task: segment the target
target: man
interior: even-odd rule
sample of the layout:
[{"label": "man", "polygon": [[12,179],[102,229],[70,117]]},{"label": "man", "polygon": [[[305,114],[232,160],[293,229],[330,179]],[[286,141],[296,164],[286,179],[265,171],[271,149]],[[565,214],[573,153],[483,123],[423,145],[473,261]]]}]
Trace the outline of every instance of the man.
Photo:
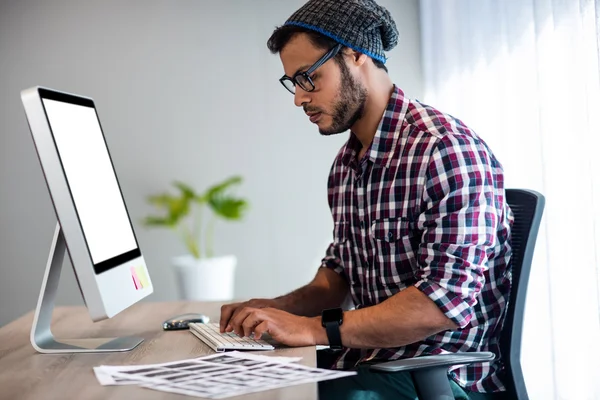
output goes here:
[{"label": "man", "polygon": [[[371,0],[311,0],[293,14],[270,38],[267,45],[273,53],[279,53],[286,74],[279,81],[294,95],[295,106],[301,107],[323,136],[350,131],[349,138],[333,162],[328,183],[328,198],[334,222],[334,238],[312,283],[276,299],[256,299],[221,307],[221,330],[255,338],[267,333],[280,342],[290,346],[325,345],[342,349],[328,366],[320,356],[319,367],[359,370],[357,376],[320,383],[320,398],[376,398],[415,399],[415,389],[407,373],[379,373],[368,370],[368,364],[419,355],[463,351],[491,351],[500,357],[498,343],[510,290],[510,246],[508,240],[513,216],[504,198],[502,167],[485,143],[462,122],[431,107],[406,98],[387,74],[385,53],[396,45],[399,33],[389,12]],[[503,390],[501,360],[454,369],[448,376],[456,398],[471,399],[492,398]],[[356,307],[343,313],[339,308],[349,293]]]}]

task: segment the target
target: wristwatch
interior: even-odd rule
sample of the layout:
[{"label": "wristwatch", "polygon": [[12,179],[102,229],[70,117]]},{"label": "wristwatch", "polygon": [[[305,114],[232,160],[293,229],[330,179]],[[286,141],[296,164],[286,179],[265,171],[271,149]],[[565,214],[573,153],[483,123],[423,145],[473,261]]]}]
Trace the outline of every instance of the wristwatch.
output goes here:
[{"label": "wristwatch", "polygon": [[340,326],[343,322],[343,312],[342,308],[335,308],[333,309],[326,309],[322,311],[322,325],[326,330],[327,335],[329,343],[330,349],[337,350],[342,350],[342,344],[340,332]]}]

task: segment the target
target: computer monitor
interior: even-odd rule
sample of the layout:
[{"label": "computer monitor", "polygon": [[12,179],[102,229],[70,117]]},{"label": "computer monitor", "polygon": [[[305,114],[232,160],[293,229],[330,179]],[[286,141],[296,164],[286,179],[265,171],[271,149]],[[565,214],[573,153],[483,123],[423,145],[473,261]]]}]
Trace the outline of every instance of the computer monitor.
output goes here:
[{"label": "computer monitor", "polygon": [[93,99],[38,86],[21,91],[21,98],[37,153],[57,217],[57,224],[31,331],[31,341],[34,348],[42,353],[117,351],[130,350],[141,342],[141,338],[121,338],[56,340],[49,329],[64,253],[69,255],[80,290],[91,319],[97,321],[112,317],[154,292],[153,286],[129,216],[107,146]]}]

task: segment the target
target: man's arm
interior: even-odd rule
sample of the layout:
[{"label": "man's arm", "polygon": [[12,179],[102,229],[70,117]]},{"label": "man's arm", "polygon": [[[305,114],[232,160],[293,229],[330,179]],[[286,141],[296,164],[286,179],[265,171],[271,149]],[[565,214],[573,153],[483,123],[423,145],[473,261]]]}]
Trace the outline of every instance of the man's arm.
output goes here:
[{"label": "man's arm", "polygon": [[[402,346],[417,341],[441,331],[456,328],[456,324],[443,314],[434,302],[416,288],[411,287],[374,306],[344,313],[344,321],[340,328],[343,346],[354,348],[381,348]],[[273,308],[260,308],[245,307],[232,320],[232,329],[240,336],[249,336],[254,332],[254,338],[259,338],[267,332],[273,339],[290,346],[329,345],[325,329],[321,326],[321,316],[309,318],[295,315]]]},{"label": "man's arm", "polygon": [[331,269],[323,267],[319,269],[314,279],[308,284],[286,295],[275,298],[279,309],[297,315],[310,317],[320,315],[323,309],[339,307],[344,300],[349,290],[348,285],[344,277]]},{"label": "man's arm", "polygon": [[[343,346],[351,348],[386,348],[404,346],[445,330],[457,329],[457,325],[442,313],[435,303],[419,290],[413,287],[409,288],[389,298],[378,305],[362,309],[345,312],[343,322],[340,328]],[[312,330],[314,335],[314,344],[321,345],[328,345],[326,331],[321,325],[321,317],[316,317],[311,319]]]}]

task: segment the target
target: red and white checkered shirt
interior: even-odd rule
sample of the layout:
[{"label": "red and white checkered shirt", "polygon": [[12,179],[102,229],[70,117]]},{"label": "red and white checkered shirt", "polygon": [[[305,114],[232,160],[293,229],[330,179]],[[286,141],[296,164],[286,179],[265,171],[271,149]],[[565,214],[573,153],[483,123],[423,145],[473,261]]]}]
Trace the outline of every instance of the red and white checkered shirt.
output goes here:
[{"label": "red and white checkered shirt", "polygon": [[419,102],[405,98],[402,90],[395,88],[372,143],[362,160],[356,160],[361,147],[357,138],[352,134],[335,159],[329,176],[328,199],[334,221],[334,238],[321,265],[343,275],[349,284],[352,298],[357,307],[362,308],[378,304],[406,288],[414,286],[434,301],[443,313],[460,327],[455,330],[441,332],[404,347],[380,349],[344,349],[334,368],[354,368],[358,363],[412,357],[417,355],[464,351],[491,351],[497,355],[496,361],[455,368],[450,375],[462,386],[470,391],[487,392],[502,390],[504,386],[498,376],[502,369],[499,351],[499,341],[511,284],[509,232],[514,217],[505,200],[503,169],[484,141],[459,120]]}]

